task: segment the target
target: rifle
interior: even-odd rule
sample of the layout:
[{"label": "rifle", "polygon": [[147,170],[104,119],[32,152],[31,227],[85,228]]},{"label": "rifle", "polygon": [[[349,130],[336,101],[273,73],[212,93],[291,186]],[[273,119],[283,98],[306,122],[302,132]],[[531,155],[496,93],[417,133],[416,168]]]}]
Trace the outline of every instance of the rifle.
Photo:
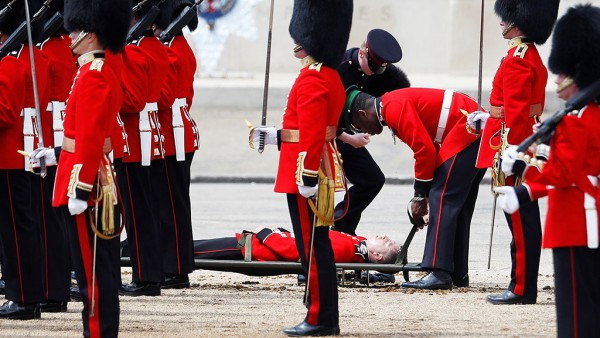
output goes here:
[{"label": "rifle", "polygon": [[12,6],[16,1],[17,0],[13,0],[5,6],[1,11],[0,9],[0,21],[2,21],[7,14],[12,10]]},{"label": "rifle", "polygon": [[[27,26],[27,21],[23,21],[17,28],[7,39],[0,48],[0,59],[7,55],[18,48],[18,46],[22,45],[28,37]],[[49,7],[49,4],[54,0],[46,0],[40,9],[34,15],[30,22],[32,24],[36,22],[42,18]],[[1,11],[3,11],[7,9],[12,2],[8,6]],[[0,13],[1,16],[4,13]]]},{"label": "rifle", "polygon": [[64,17],[60,12],[56,12],[45,24],[43,30],[42,36],[40,40],[42,42],[44,41],[56,33],[63,25],[64,21]]},{"label": "rifle", "polygon": [[534,143],[540,144],[541,143],[547,143],[550,139],[556,127],[562,120],[562,118],[572,111],[580,109],[596,98],[600,97],[600,80],[596,80],[596,81],[582,89],[565,103],[565,108],[559,111],[549,118],[542,122],[536,132],[523,141],[517,148],[517,153],[523,153]]},{"label": "rifle", "polygon": [[129,31],[126,39],[127,43],[131,43],[134,40],[141,36],[146,29],[153,23],[160,12],[160,9],[154,4],[147,13],[141,18],[131,27]]},{"label": "rifle", "polygon": [[175,36],[180,33],[183,28],[191,21],[194,16],[197,16],[197,6],[204,0],[198,0],[191,6],[186,6],[179,14],[159,36],[159,40],[164,43],[171,40]]}]

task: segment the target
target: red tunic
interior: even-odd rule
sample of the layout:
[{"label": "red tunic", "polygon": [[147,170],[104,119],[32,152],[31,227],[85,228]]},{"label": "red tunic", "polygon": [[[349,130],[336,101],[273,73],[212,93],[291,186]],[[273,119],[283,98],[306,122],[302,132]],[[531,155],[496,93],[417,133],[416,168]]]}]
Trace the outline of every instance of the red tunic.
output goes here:
[{"label": "red tunic", "polygon": [[[25,158],[16,151],[24,149],[24,142],[22,109],[26,107],[35,108],[29,50],[28,45],[23,45],[21,50],[3,58],[1,62],[0,83],[1,100],[0,105],[0,143],[5,151],[0,165],[0,169],[25,169]],[[40,108],[46,109],[48,102],[49,92],[48,63],[40,51],[34,47],[34,52]],[[38,141],[36,136],[31,150],[38,147]],[[32,124],[35,130],[35,119],[32,119]],[[51,136],[48,141],[52,142]]]},{"label": "red tunic", "polygon": [[[162,43],[154,36],[152,31],[147,31],[143,37],[136,43],[141,49],[145,51],[148,58],[148,94],[147,103],[153,103],[166,105],[164,102],[165,96],[161,97],[161,92],[163,92],[163,84],[165,83],[170,67],[167,52]],[[162,139],[155,143],[154,136],[154,126],[153,131],[151,160],[162,158],[164,157],[162,146]],[[167,94],[167,98],[173,94]],[[169,104],[169,108],[173,101]],[[151,127],[153,123],[151,120]]]},{"label": "red tunic", "polygon": [[[177,80],[176,98],[185,99],[187,104],[187,109],[182,110],[184,127],[185,143],[185,153],[196,151],[199,147],[199,132],[195,122],[190,114],[194,93],[194,79],[197,65],[196,58],[192,49],[183,35],[177,35],[171,41],[168,46],[170,51],[169,56],[170,62],[174,58],[176,58],[180,67]],[[170,125],[162,124],[165,128]]]},{"label": "red tunic", "polygon": [[[49,96],[49,101],[64,104],[68,97],[71,86],[76,69],[76,65],[72,58],[72,51],[62,35],[58,36],[53,36],[45,40],[40,46],[40,50],[49,62],[49,74],[51,81]],[[62,146],[56,143],[54,139],[53,120],[52,110],[47,110],[46,107],[42,107],[42,118],[44,141],[46,147],[51,147]]]},{"label": "red tunic", "polygon": [[[336,126],[345,102],[345,91],[339,75],[335,69],[316,63],[309,66],[302,68],[288,96],[288,101],[283,117],[283,129],[299,130],[299,142],[295,143],[287,142],[282,142],[280,152],[279,165],[274,192],[298,194],[296,179],[297,172],[304,178],[306,170],[317,172],[319,168],[325,142],[326,130],[327,126]],[[306,153],[303,163],[298,161],[300,153]],[[309,183],[304,185],[313,186],[317,184],[316,179]]]},{"label": "red tunic", "polygon": [[[293,234],[287,231],[276,229],[265,228],[252,237],[252,260],[257,261],[299,261],[300,259]],[[329,231],[329,236],[334,254],[335,262],[342,263],[363,263],[368,262],[368,253],[365,237],[351,235],[336,231]],[[239,240],[242,235],[238,233],[235,237]],[[245,255],[245,247],[242,247],[242,254]]]},{"label": "red tunic", "polygon": [[472,99],[464,94],[455,92],[448,113],[448,117],[440,144],[434,142],[438,129],[445,91],[441,89],[419,88],[403,88],[383,95],[381,115],[383,120],[399,139],[406,143],[414,152],[415,163],[414,168],[416,180],[420,182],[430,182],[433,178],[435,169],[445,161],[461,151],[477,139],[475,135],[468,133],[466,129],[466,118],[460,109],[470,112],[477,110],[477,103]]},{"label": "red tunic", "polygon": [[168,47],[164,46],[165,53],[167,56],[168,63],[166,67],[167,72],[163,81],[158,103],[158,117],[161,127],[161,131],[163,138],[163,145],[166,157],[175,155],[175,147],[173,130],[172,125],[172,112],[171,108],[176,98],[178,84],[179,74],[181,70],[181,65],[179,61],[172,53]]},{"label": "red tunic", "polygon": [[510,129],[508,136],[508,144],[517,145],[532,133],[532,127],[536,123],[535,119],[530,117],[532,106],[540,105],[537,109],[543,110],[545,102],[545,89],[548,76],[547,71],[534,44],[528,43],[518,44],[519,40],[513,39],[507,54],[501,63],[493,80],[493,86],[490,96],[490,105],[504,108],[504,119],[489,118],[484,128],[477,164],[477,168],[487,168],[492,166],[494,156],[497,151],[490,147],[490,141],[495,145],[499,144],[499,138],[491,139],[501,128],[501,122],[505,121],[505,127]]},{"label": "red tunic", "polygon": [[[126,139],[127,137],[122,120],[121,119],[119,114],[115,119],[112,132],[111,138],[111,142],[113,150],[113,158],[116,159],[123,158],[128,150],[126,146]],[[120,82],[121,77],[120,76],[123,66],[122,53],[115,54],[107,50],[106,53],[106,59],[105,61],[108,67],[115,75]]]},{"label": "red tunic", "polygon": [[89,189],[95,182],[103,155],[103,147],[106,138],[111,137],[115,120],[122,103],[122,93],[117,76],[104,62],[103,58],[98,58],[81,65],[75,77],[71,94],[68,100],[65,114],[64,127],[65,137],[75,139],[75,152],[71,153],[63,150],[59,159],[54,192],[53,206],[68,205],[69,194],[75,198],[91,201]]},{"label": "red tunic", "polygon": [[[583,183],[588,180],[587,176],[598,176],[600,172],[600,108],[596,103],[591,103],[577,115],[565,116],[558,126],[552,139],[550,156],[541,173],[532,178],[530,173],[533,169],[528,168],[525,174],[528,180],[532,180],[531,189],[534,197],[540,197],[547,191],[548,197],[548,206],[542,247],[549,248],[587,246],[586,221],[584,201]],[[600,195],[596,194],[596,213],[600,208]],[[545,186],[548,190],[544,191]]]},{"label": "red tunic", "polygon": [[147,55],[141,48],[136,45],[127,45],[122,53],[123,67],[121,73],[121,85],[123,92],[123,103],[120,109],[120,115],[125,127],[129,151],[129,155],[124,158],[122,162],[129,163],[141,161],[141,152],[139,122],[139,114],[145,106],[148,101],[149,81],[149,63]]}]

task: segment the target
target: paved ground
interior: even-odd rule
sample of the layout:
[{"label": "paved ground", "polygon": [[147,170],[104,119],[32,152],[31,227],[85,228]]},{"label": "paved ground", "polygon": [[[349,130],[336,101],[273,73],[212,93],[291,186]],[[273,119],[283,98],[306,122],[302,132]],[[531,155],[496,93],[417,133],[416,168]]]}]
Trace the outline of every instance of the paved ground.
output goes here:
[{"label": "paved ground", "polygon": [[[417,292],[399,287],[402,277],[397,275],[397,284],[370,288],[358,287],[340,288],[340,323],[343,337],[550,337],[556,336],[551,252],[543,250],[540,268],[538,304],[522,306],[492,306],[484,300],[487,294],[501,291],[509,282],[510,266],[509,246],[510,234],[500,211],[497,215],[492,254],[491,269],[487,269],[487,263],[492,197],[488,185],[482,185],[471,229],[470,258],[471,287],[441,292]],[[298,324],[306,313],[301,303],[303,288],[296,285],[296,276],[250,277],[234,273],[201,270],[191,274],[192,288],[187,290],[166,290],[161,297],[121,298],[121,337],[280,337],[282,328]],[[277,163],[277,150],[269,147],[261,156],[247,147],[247,131],[244,120],[259,121],[259,110],[194,110],[202,135],[202,147],[194,159],[192,174],[200,183],[192,184],[191,191],[194,238],[228,237],[243,229],[253,229],[260,225],[291,227],[284,195],[274,193],[270,183],[248,183],[252,181],[268,181],[274,179]],[[358,232],[363,235],[385,234],[402,243],[410,228],[406,213],[406,205],[412,194],[411,185],[388,184],[364,214]],[[0,336],[75,337],[81,334],[81,304],[69,303],[69,313],[42,315],[41,321],[0,321]],[[412,177],[412,155],[403,143],[394,144],[388,133],[373,138],[370,150],[388,177],[405,179]],[[424,232],[418,232],[408,252],[409,262],[420,262],[424,242]],[[273,112],[270,124],[279,124],[280,112]],[[123,281],[130,281],[130,269],[123,268]],[[211,179],[218,181],[237,181],[243,183],[205,183]],[[541,208],[544,215],[547,206],[543,201]],[[411,273],[411,279],[418,278],[418,273]]]}]

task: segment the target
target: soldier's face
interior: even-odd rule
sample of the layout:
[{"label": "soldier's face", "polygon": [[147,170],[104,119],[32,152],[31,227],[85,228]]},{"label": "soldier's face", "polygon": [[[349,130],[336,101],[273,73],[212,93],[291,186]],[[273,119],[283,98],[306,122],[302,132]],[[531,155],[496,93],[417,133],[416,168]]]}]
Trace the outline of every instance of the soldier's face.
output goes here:
[{"label": "soldier's face", "polygon": [[352,115],[352,124],[363,132],[373,135],[381,134],[383,127],[379,121],[376,113],[374,104],[375,100],[371,101],[373,102],[369,101],[366,108],[360,110],[356,112]]},{"label": "soldier's face", "polygon": [[367,243],[367,249],[372,253],[374,252],[379,253],[385,256],[391,254],[397,253],[400,251],[400,247],[398,243],[391,239],[386,236],[376,235],[376,236],[368,238]]},{"label": "soldier's face", "polygon": [[576,94],[579,90],[578,86],[573,80],[573,79],[568,76],[564,74],[559,74],[554,82],[557,86],[556,90],[559,97],[560,98],[566,101]]}]

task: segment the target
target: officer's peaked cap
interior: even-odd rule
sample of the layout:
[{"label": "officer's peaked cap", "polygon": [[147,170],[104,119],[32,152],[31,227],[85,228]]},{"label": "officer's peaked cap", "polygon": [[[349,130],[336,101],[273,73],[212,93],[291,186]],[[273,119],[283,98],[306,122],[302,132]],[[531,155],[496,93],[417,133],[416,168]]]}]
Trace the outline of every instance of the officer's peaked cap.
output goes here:
[{"label": "officer's peaked cap", "polygon": [[494,8],[497,15],[506,23],[514,23],[523,33],[528,38],[537,44],[541,44],[545,43],[552,31],[553,26],[556,20],[558,13],[559,0],[496,0]]},{"label": "officer's peaked cap", "polygon": [[394,63],[400,61],[402,57],[402,50],[397,40],[387,31],[380,29],[372,29],[367,35],[365,43],[369,57],[379,66],[382,66],[388,63]]},{"label": "officer's peaked cap", "polygon": [[305,51],[317,61],[333,68],[337,67],[341,61],[347,46],[352,20],[353,4],[353,0],[294,0],[293,12],[289,27],[289,32],[295,43],[301,45]]},{"label": "officer's peaked cap", "polygon": [[118,52],[125,46],[126,38],[131,22],[132,4],[130,0],[65,0],[64,21],[64,26],[67,31],[71,31],[80,30],[88,32],[92,32],[96,34],[101,44],[112,52]]},{"label": "officer's peaked cap", "polygon": [[558,21],[554,31],[551,50],[548,63],[551,71],[556,74],[564,74],[571,77],[575,82],[579,88],[584,88],[595,81],[600,79],[600,7],[596,7],[589,4],[572,6]]},{"label": "officer's peaked cap", "polygon": [[[0,22],[0,31],[9,35],[15,31],[22,23],[26,21],[25,10],[25,3],[23,0],[19,0],[11,5],[11,9],[5,15]],[[32,24],[32,37],[35,43],[42,32],[45,20],[43,18]],[[30,20],[34,15],[42,6],[42,0],[28,0]],[[0,0],[0,10],[5,8],[12,0]]]}]

